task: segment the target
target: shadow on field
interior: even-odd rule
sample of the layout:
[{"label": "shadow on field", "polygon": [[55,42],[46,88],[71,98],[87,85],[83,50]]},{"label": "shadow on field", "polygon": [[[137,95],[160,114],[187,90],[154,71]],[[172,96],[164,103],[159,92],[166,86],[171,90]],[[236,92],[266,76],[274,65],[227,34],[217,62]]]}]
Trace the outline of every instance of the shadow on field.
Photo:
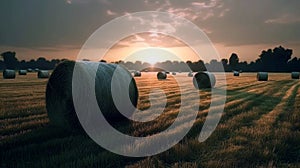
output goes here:
[{"label": "shadow on field", "polygon": [[47,126],[19,136],[18,137],[5,142],[1,142],[0,147],[1,148],[0,155],[0,167],[28,167],[55,167],[59,166],[66,167],[86,167],[84,166],[93,167],[119,167],[129,161],[133,161],[137,159],[124,157],[114,154],[103,149],[92,140],[83,132],[67,132],[51,126]]}]

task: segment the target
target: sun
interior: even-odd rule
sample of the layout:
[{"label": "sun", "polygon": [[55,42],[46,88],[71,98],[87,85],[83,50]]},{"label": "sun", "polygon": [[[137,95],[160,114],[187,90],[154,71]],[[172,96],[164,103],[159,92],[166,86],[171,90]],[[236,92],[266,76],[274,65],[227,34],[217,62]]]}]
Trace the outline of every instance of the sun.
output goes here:
[{"label": "sun", "polygon": [[153,67],[156,63],[161,62],[168,61],[180,60],[178,56],[174,53],[169,50],[164,48],[154,47],[149,47],[147,48],[141,49],[136,51],[127,57],[128,60],[137,60],[142,62],[146,62],[152,65]]}]

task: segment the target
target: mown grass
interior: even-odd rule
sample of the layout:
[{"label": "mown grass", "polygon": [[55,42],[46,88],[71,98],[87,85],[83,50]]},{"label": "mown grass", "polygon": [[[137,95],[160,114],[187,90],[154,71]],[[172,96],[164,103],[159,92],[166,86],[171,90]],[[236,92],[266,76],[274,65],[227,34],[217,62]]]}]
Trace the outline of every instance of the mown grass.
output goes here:
[{"label": "mown grass", "polygon": [[[300,167],[300,84],[299,80],[290,80],[290,74],[271,74],[268,82],[256,82],[255,74],[245,73],[238,77],[234,77],[230,74],[227,75],[227,98],[224,112],[218,127],[210,137],[203,143],[198,143],[198,137],[208,112],[211,100],[210,90],[199,91],[200,100],[198,116],[192,128],[182,141],[170,149],[160,154],[144,158],[135,158],[120,156],[105,150],[92,141],[88,136],[81,132],[66,132],[58,128],[51,126],[47,117],[44,95],[47,80],[36,79],[36,74],[31,73],[27,76],[18,77],[14,80],[6,80],[0,79],[0,167],[247,167]],[[180,95],[177,83],[171,78],[165,81],[157,81],[154,74],[143,74],[141,78],[136,78],[140,96],[138,108],[144,110],[150,108],[149,95],[151,88],[161,88],[167,96],[167,104],[162,114],[153,121],[144,123],[134,123],[125,127],[119,126],[119,130],[135,136],[145,136],[155,134],[169,127],[177,117],[181,103],[180,98],[187,100],[193,100],[197,98],[190,94],[193,89],[192,78],[188,78],[185,74],[179,74],[178,79],[184,83],[184,94]],[[220,89],[224,88],[224,83],[218,83],[216,88]],[[153,115],[145,112],[145,117]],[[158,99],[163,98],[159,95]]]}]

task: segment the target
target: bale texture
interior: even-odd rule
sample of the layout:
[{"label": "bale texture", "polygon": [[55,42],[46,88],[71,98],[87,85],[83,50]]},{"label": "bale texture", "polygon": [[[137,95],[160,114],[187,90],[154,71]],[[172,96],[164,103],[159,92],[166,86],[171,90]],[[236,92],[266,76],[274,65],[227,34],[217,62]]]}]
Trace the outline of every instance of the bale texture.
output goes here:
[{"label": "bale texture", "polygon": [[27,75],[27,70],[19,70],[18,74],[19,72],[19,75]]},{"label": "bale texture", "polygon": [[291,74],[291,78],[294,79],[299,79],[300,77],[300,73],[298,72],[292,72]]},{"label": "bale texture", "polygon": [[141,77],[141,72],[139,71],[135,71],[134,73],[134,77]]},{"label": "bale texture", "polygon": [[16,76],[15,70],[14,70],[7,69],[3,71],[3,78],[6,79],[14,79]]},{"label": "bale texture", "polygon": [[240,76],[240,72],[238,71],[233,71],[233,75],[236,76]]},{"label": "bale texture", "polygon": [[38,78],[49,78],[50,74],[49,75],[49,71],[43,70],[38,71],[38,75],[37,73]]},{"label": "bale texture", "polygon": [[193,79],[193,83],[195,88],[198,89],[213,88],[215,86],[216,80],[214,74],[204,71],[206,72],[199,72],[194,75]]},{"label": "bale texture", "polygon": [[257,75],[257,80],[260,81],[268,81],[268,73],[266,72],[258,72]]},{"label": "bale texture", "polygon": [[[46,90],[46,107],[51,124],[67,130],[76,130],[82,128],[80,124],[74,107],[72,93],[72,80],[75,63],[74,61],[66,61],[59,64],[55,69],[51,75],[48,82]],[[98,105],[101,111],[108,122],[114,122],[128,119],[120,113],[116,107],[115,107],[111,93],[111,82],[114,71],[118,65],[112,64],[108,64],[99,62],[99,66],[96,74],[95,83],[95,92]],[[137,105],[138,97],[138,92],[135,81],[129,72],[122,67],[122,77],[126,78],[130,78],[131,82],[129,86],[129,90],[128,91],[130,99],[134,107],[138,106]],[[82,72],[88,76],[89,72],[83,69]],[[125,79],[120,79],[120,83]],[[120,88],[123,89],[128,89],[128,88]]]},{"label": "bale texture", "polygon": [[158,72],[157,75],[157,79],[159,80],[163,80],[167,78],[167,76],[166,72],[160,71],[162,72]]},{"label": "bale texture", "polygon": [[193,73],[191,72],[189,72],[188,75],[188,77],[193,77]]}]

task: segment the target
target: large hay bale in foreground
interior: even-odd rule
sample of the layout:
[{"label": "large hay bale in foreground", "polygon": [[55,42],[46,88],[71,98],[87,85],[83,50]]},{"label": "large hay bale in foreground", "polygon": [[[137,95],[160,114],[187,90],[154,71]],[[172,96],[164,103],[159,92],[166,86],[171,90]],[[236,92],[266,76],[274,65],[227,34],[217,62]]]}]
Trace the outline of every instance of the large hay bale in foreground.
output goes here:
[{"label": "large hay bale in foreground", "polygon": [[157,73],[157,79],[159,80],[163,80],[167,78],[167,76],[166,72],[161,71]]},{"label": "large hay bale in foreground", "polygon": [[45,70],[39,70],[37,74],[38,78],[42,78],[40,79],[45,78],[49,78],[50,74],[49,71]]},{"label": "large hay bale in foreground", "polygon": [[215,86],[216,80],[214,74],[213,74],[209,72],[205,71],[206,72],[199,72],[194,75],[193,79],[193,83],[195,88],[198,89],[213,88]]},{"label": "large hay bale in foreground", "polygon": [[141,77],[141,72],[139,71],[134,71],[134,77]]},{"label": "large hay bale in foreground", "polygon": [[193,77],[193,72],[189,72],[188,75],[188,77]]},{"label": "large hay bale in foreground", "polygon": [[258,72],[257,75],[257,80],[260,81],[268,81],[268,73],[266,72]]},{"label": "large hay bale in foreground", "polygon": [[14,79],[16,76],[15,70],[5,69],[3,72],[3,78],[6,79]]},{"label": "large hay bale in foreground", "polygon": [[236,76],[240,76],[240,72],[238,71],[233,71],[233,75]]},{"label": "large hay bale in foreground", "polygon": [[300,77],[300,73],[298,72],[292,72],[291,74],[291,78],[294,79],[299,79]]},{"label": "large hay bale in foreground", "polygon": [[[66,61],[59,64],[55,69],[51,75],[48,82],[46,90],[46,106],[48,114],[51,124],[63,128],[67,130],[80,129],[81,127],[74,108],[72,92],[72,84],[73,70],[75,65],[75,61]],[[113,101],[111,90],[111,85],[112,77],[117,65],[113,64],[108,64],[99,62],[99,66],[97,70],[95,81],[95,92],[97,101],[100,109],[106,119],[111,122],[126,120],[126,117],[121,114],[116,107]],[[138,92],[136,84],[134,80],[129,72],[123,68],[119,67],[121,70],[121,72],[118,71],[118,77],[120,74],[121,78],[118,82],[121,83],[117,86],[121,87],[124,80],[128,79],[131,81],[128,92],[129,93],[129,97],[134,107],[138,106],[137,105],[138,97]],[[83,68],[90,65],[86,64],[80,64],[80,72],[85,76],[90,76],[90,72]],[[124,90],[129,88],[119,88]]]},{"label": "large hay bale in foreground", "polygon": [[27,70],[20,70],[18,71],[19,75],[27,75]]}]

